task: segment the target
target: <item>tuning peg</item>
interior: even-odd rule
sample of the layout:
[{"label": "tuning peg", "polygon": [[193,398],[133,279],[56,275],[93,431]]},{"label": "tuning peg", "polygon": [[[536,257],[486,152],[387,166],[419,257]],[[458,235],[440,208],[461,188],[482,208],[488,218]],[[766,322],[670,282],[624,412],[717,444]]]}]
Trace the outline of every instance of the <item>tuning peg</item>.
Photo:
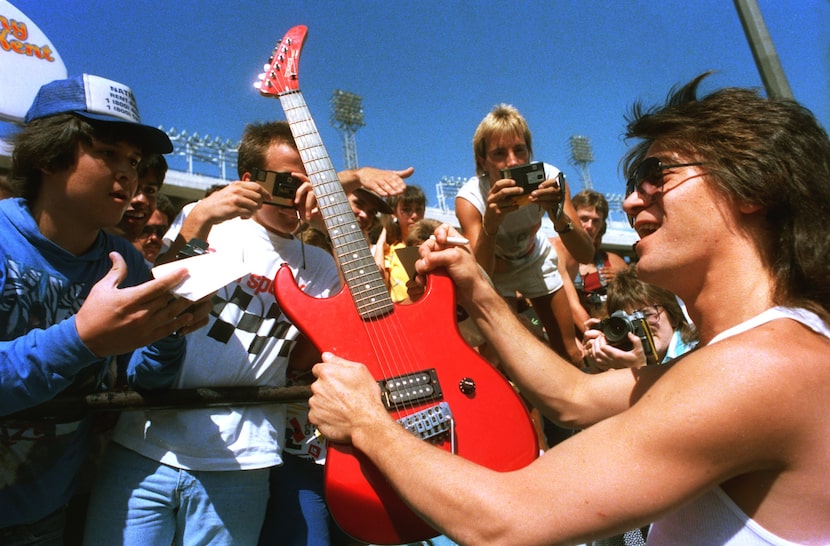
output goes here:
[{"label": "tuning peg", "polygon": [[270,64],[267,63],[263,65],[263,71],[267,71],[266,72],[270,69]]}]

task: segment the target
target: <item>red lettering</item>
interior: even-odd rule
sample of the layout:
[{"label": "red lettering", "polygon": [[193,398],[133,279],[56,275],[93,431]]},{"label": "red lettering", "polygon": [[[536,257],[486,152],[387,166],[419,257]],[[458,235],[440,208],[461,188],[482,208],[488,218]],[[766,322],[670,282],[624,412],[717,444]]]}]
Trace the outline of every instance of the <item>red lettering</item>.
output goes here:
[{"label": "red lettering", "polygon": [[261,275],[257,275],[251,274],[245,284],[247,288],[253,290],[257,293],[261,293],[265,292],[274,293],[275,287],[274,279],[269,279],[268,277]]},{"label": "red lettering", "polygon": [[302,428],[303,428],[299,422],[296,417],[292,417],[289,423],[291,427],[291,433],[293,441],[298,444],[303,441],[305,437]]},{"label": "red lettering", "polygon": [[259,281],[260,277],[259,275],[252,275],[254,274],[250,275],[247,282],[246,283],[246,287],[250,288],[251,289],[255,289]]},{"label": "red lettering", "polygon": [[256,290],[258,293],[263,292],[267,292],[271,289],[272,281],[266,277],[262,276]]},{"label": "red lettering", "polygon": [[28,37],[28,31],[26,23],[13,20],[9,21],[5,16],[0,15],[0,26],[7,31],[11,31],[14,35],[14,36],[20,40],[26,40]]},{"label": "red lettering", "polygon": [[[0,15],[0,47],[3,50],[31,57],[35,57],[50,62],[56,61],[52,55],[52,51],[49,45],[39,46],[25,41],[28,37],[28,31],[26,23],[13,20],[9,21],[6,17]],[[9,39],[10,32],[17,39]]]}]

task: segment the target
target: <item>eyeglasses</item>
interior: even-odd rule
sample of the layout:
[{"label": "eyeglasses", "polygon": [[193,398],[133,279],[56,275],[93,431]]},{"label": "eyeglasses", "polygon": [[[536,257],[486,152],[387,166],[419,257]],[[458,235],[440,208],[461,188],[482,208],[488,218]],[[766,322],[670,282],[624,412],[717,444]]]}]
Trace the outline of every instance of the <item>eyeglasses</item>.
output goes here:
[{"label": "eyeglasses", "polygon": [[[683,167],[698,166],[704,164],[701,162],[695,162],[666,164],[656,157],[648,157],[643,160],[634,170],[627,182],[626,187],[626,197],[636,191],[647,206],[653,202],[653,198],[663,186],[665,182],[664,174],[664,170]],[[634,226],[634,217],[629,214],[628,218],[630,225]]]},{"label": "eyeglasses", "polygon": [[161,239],[167,231],[169,229],[168,226],[162,225],[145,225],[142,230],[141,236],[144,238],[148,238],[152,235],[156,235],[157,237]]},{"label": "eyeglasses", "polygon": [[662,311],[660,305],[651,305],[637,310],[637,312],[641,313],[651,327],[655,328],[659,326],[660,320],[660,316]]}]

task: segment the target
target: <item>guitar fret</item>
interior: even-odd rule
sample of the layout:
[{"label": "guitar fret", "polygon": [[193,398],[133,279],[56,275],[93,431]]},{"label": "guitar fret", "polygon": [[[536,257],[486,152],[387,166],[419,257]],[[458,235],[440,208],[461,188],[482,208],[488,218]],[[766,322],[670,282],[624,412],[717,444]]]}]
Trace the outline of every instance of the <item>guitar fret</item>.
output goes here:
[{"label": "guitar fret", "polygon": [[335,255],[359,313],[365,318],[377,317],[393,310],[393,303],[382,277],[356,219],[303,97],[298,90],[281,94],[279,98],[316,196],[319,208],[332,241]]}]

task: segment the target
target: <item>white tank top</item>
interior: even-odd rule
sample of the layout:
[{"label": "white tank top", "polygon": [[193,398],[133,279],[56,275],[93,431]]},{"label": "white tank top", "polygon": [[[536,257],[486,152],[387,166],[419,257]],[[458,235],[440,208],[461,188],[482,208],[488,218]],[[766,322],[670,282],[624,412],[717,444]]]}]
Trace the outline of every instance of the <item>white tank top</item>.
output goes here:
[{"label": "white tank top", "polygon": [[[722,545],[727,546],[797,546],[797,544],[777,536],[762,527],[741,510],[738,506],[720,487],[716,487],[702,496],[654,523],[648,535],[647,546],[699,545],[704,546]],[[788,318],[803,324],[815,332],[830,338],[830,329],[816,314],[801,308],[773,307],[746,321],[719,334],[709,344],[715,343],[779,318]]]}]

